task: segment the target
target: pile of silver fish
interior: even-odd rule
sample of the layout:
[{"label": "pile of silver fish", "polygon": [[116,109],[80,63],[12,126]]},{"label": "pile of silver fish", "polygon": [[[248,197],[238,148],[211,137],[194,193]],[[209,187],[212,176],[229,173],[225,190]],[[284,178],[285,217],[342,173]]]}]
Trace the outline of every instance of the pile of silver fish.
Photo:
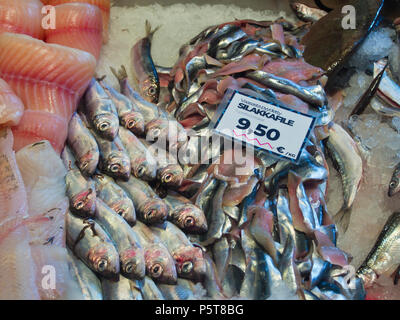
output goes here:
[{"label": "pile of silver fish", "polygon": [[[298,43],[305,30],[282,19],[274,21],[239,20],[207,28],[179,49],[179,61],[171,68],[155,66],[151,57],[151,40],[155,31],[146,23],[147,35],[132,47],[132,66],[138,86],[137,92],[131,87],[125,67],[113,71],[120,84],[119,90],[110,86],[105,78],[93,79],[77,111],[70,122],[67,145],[61,156],[68,171],[66,179],[70,208],[66,224],[71,269],[87,299],[259,299],[278,298],[279,292],[308,300],[331,299],[361,299],[365,297],[364,282],[381,271],[366,263],[356,277],[349,277],[351,257],[336,247],[337,225],[344,233],[349,222],[351,209],[362,178],[363,164],[357,145],[345,129],[333,121],[338,102],[325,92],[326,77],[324,71],[305,62],[303,56],[304,46]],[[228,87],[261,99],[276,100],[292,109],[314,115],[317,120],[297,163],[276,157],[259,150],[246,157],[245,162],[239,161],[237,150],[242,150],[242,144],[216,138],[209,126]],[[325,155],[329,155],[342,178],[344,203],[341,211],[330,215],[325,202],[329,172]],[[393,227],[387,227],[384,232],[391,233]],[[317,11],[318,19],[326,14]]]}]

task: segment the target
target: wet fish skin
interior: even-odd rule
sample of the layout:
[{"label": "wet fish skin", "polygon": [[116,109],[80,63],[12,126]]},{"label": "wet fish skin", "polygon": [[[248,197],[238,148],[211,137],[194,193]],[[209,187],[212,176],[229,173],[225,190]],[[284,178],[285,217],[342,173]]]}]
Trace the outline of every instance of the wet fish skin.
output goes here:
[{"label": "wet fish skin", "polygon": [[102,285],[102,289],[104,297],[104,300],[141,300],[143,299],[140,293],[141,292],[137,293],[138,289],[135,287],[135,283],[131,280],[121,276],[117,282],[106,279],[102,279],[101,283]]},{"label": "wet fish skin", "polygon": [[176,284],[177,280],[177,273],[174,260],[168,250],[159,238],[145,225],[139,221],[138,221],[136,225],[132,228],[138,237],[141,244],[145,251],[146,274],[158,283],[169,284]]},{"label": "wet fish skin", "polygon": [[157,168],[157,161],[145,145],[133,134],[125,128],[120,128],[119,135],[121,141],[125,148],[130,159],[131,165],[132,173],[136,178],[140,178],[146,181],[151,181],[156,178]]},{"label": "wet fish skin", "polygon": [[206,271],[206,266],[203,255],[202,249],[194,246],[182,231],[172,223],[166,222],[163,226],[151,227],[151,231],[164,243],[174,259],[176,265],[176,269],[179,277],[196,281],[202,280]]},{"label": "wet fish skin", "polygon": [[[160,284],[158,287],[159,289],[162,293],[166,300],[194,300],[195,298],[193,291],[192,291],[186,287],[178,283],[178,284],[174,285]],[[179,283],[180,281],[185,279],[179,279]]]},{"label": "wet fish skin", "polygon": [[97,197],[104,201],[107,205],[123,218],[132,227],[136,222],[136,212],[132,201],[123,189],[117,185],[113,179],[105,175],[97,173],[93,177],[95,184]]},{"label": "wet fish skin", "polygon": [[144,282],[142,286],[142,293],[144,300],[164,300],[164,295],[163,297],[162,293],[154,282],[150,277],[146,276],[143,282]]},{"label": "wet fish skin", "polygon": [[83,217],[93,217],[95,214],[95,207],[96,195],[94,182],[90,179],[86,179],[82,174],[79,169],[76,168],[68,171],[65,177],[66,187],[66,194],[69,199],[70,206],[70,210],[76,214]]},{"label": "wet fish skin", "polygon": [[191,203],[191,201],[173,192],[169,192],[169,193],[164,199],[166,203],[169,207],[169,211],[168,220],[169,220],[176,225],[186,233],[195,234],[201,234],[207,232],[208,228],[206,218],[203,211],[198,207]]},{"label": "wet fish skin", "polygon": [[389,184],[388,196],[391,197],[392,197],[400,191],[400,162],[395,168],[391,180]]},{"label": "wet fish skin", "polygon": [[119,137],[115,137],[114,141],[109,141],[96,134],[94,131],[91,131],[95,138],[98,144],[100,152],[100,159],[98,167],[99,167],[100,171],[116,179],[120,179],[126,181],[129,179],[131,171],[131,165],[130,160],[126,151]]},{"label": "wet fish skin", "polygon": [[112,101],[96,79],[93,78],[84,96],[84,102],[85,104],[82,110],[91,126],[102,138],[110,141],[114,140],[118,133],[119,126],[119,122],[115,107]]},{"label": "wet fish skin", "polygon": [[316,22],[327,14],[325,11],[320,9],[309,7],[304,4],[297,2],[293,2],[292,1],[291,6],[298,18],[306,22]]},{"label": "wet fish skin", "polygon": [[109,235],[115,246],[118,250],[120,263],[120,272],[126,277],[130,279],[143,279],[145,275],[145,270],[144,251],[140,244],[136,235],[122,217],[117,214],[101,200],[97,198],[96,203],[96,212],[95,221],[99,223]]},{"label": "wet fish skin", "polygon": [[127,181],[117,180],[117,184],[129,195],[133,203],[136,210],[137,215],[140,220],[147,224],[152,224],[161,223],[165,221],[168,215],[168,207],[164,201],[158,197],[155,193],[147,183],[136,178],[131,176],[131,178]]},{"label": "wet fish skin", "polygon": [[106,232],[92,219],[87,219],[83,220],[74,216],[69,211],[66,215],[66,241],[67,245],[75,255],[81,259],[89,268],[104,278],[117,280],[119,276],[119,257],[117,251]]},{"label": "wet fish skin", "polygon": [[116,108],[119,118],[121,126],[122,126],[131,131],[136,135],[140,136],[144,134],[144,118],[139,110],[127,97],[120,93],[108,84],[105,80],[98,81],[113,102]]},{"label": "wet fish skin", "polygon": [[370,287],[379,276],[385,273],[393,273],[400,264],[400,213],[395,211],[389,218],[386,223],[375,244],[362,265],[357,272],[358,277],[362,279],[365,287]]},{"label": "wet fish skin", "polygon": [[67,142],[71,149],[74,155],[77,160],[77,164],[79,168],[84,175],[88,177],[92,176],[95,171],[98,164],[99,158],[99,151],[97,143],[95,139],[90,132],[85,126],[79,115],[76,113],[74,113],[69,123],[68,132]]}]

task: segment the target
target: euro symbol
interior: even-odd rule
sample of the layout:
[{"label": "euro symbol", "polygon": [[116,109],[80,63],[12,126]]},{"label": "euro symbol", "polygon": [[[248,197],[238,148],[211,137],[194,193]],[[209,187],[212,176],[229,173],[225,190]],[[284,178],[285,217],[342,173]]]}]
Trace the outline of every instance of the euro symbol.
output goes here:
[{"label": "euro symbol", "polygon": [[276,149],[278,150],[278,152],[282,154],[284,153],[285,149],[284,147],[280,147]]}]

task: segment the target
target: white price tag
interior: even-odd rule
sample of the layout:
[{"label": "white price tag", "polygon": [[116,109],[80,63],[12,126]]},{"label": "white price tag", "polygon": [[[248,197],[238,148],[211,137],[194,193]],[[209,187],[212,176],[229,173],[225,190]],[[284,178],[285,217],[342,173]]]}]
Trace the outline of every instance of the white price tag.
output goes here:
[{"label": "white price tag", "polygon": [[295,111],[272,102],[264,101],[236,91],[228,91],[227,95],[231,95],[226,106],[216,121],[213,127],[216,133],[225,136],[241,141],[256,148],[260,148],[278,156],[292,160],[297,161],[307,138],[314,124],[315,120],[313,116]]}]

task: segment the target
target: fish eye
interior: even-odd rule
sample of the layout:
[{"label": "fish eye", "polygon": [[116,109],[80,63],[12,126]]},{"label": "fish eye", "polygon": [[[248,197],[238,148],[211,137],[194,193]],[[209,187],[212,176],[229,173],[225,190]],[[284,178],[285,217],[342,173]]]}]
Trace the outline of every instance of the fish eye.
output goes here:
[{"label": "fish eye", "polygon": [[393,188],[396,187],[397,183],[395,181],[391,181],[393,182],[390,182],[389,186]]},{"label": "fish eye", "polygon": [[157,129],[154,129],[153,134],[153,138],[155,138],[159,137],[160,133],[161,135],[161,130],[159,128],[155,128]]},{"label": "fish eye", "polygon": [[140,166],[137,171],[137,173],[139,177],[143,176],[145,172],[145,168],[144,166]]},{"label": "fish eye", "polygon": [[184,226],[187,227],[192,227],[194,224],[194,218],[190,216],[188,217],[184,220]]},{"label": "fish eye", "polygon": [[106,259],[101,259],[98,264],[97,267],[100,272],[101,272],[105,271],[108,265],[108,263]]},{"label": "fish eye", "polygon": [[80,201],[75,204],[75,208],[79,210],[83,208],[84,206],[84,202],[82,201]]},{"label": "fish eye", "polygon": [[133,267],[132,263],[128,263],[125,267],[125,272],[127,273],[131,273],[133,271]]},{"label": "fish eye", "polygon": [[119,171],[120,167],[118,164],[112,164],[110,168],[111,172],[115,173]]},{"label": "fish eye", "polygon": [[173,180],[173,176],[172,174],[168,174],[164,176],[164,182],[167,183],[171,182]]},{"label": "fish eye", "polygon": [[152,218],[155,214],[156,212],[157,211],[153,209],[149,211],[145,214],[145,218],[149,219]]},{"label": "fish eye", "polygon": [[148,90],[148,94],[151,95],[151,96],[156,94],[156,89],[154,87],[150,87]]},{"label": "fish eye", "polygon": [[193,265],[191,261],[187,261],[183,263],[182,268],[182,272],[184,273],[188,273],[192,271],[193,267]]},{"label": "fish eye", "polygon": [[134,127],[136,123],[136,120],[132,119],[130,119],[127,123],[127,127],[130,129]]},{"label": "fish eye", "polygon": [[124,210],[122,209],[121,209],[117,211],[117,215],[118,214],[122,216],[124,214]]},{"label": "fish eye", "polygon": [[109,123],[105,122],[104,122],[102,123],[101,123],[99,127],[100,131],[104,131],[108,129],[110,127]]},{"label": "fish eye", "polygon": [[157,264],[153,265],[150,271],[150,272],[152,276],[152,277],[157,278],[161,276],[163,271],[163,269],[161,265],[160,264]]}]

